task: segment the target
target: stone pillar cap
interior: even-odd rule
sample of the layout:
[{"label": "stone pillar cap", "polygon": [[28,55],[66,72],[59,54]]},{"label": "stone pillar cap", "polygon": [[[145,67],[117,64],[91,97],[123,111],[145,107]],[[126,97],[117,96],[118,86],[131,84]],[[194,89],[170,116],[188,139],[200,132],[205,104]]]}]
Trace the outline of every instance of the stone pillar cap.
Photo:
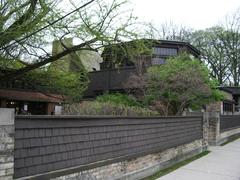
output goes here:
[{"label": "stone pillar cap", "polygon": [[14,125],[15,114],[14,113],[14,109],[6,108],[0,108],[0,125]]}]

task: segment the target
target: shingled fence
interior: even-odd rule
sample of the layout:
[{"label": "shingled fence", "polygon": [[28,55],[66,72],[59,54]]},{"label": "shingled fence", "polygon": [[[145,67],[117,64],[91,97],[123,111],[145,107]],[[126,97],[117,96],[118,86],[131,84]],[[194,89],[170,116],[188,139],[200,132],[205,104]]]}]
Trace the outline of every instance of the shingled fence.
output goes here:
[{"label": "shingled fence", "polygon": [[[209,122],[217,119],[215,114],[206,114],[199,116],[159,117],[93,117],[71,116],[17,116],[8,123],[7,118],[12,119],[13,112],[9,110],[9,114],[2,122],[2,111],[7,112],[6,109],[0,109],[1,133],[0,172],[0,179],[53,179],[57,180],[74,179],[82,179],[86,180],[91,179],[140,179],[148,176],[159,170],[197,154],[207,149],[208,143],[207,141],[211,134]],[[229,125],[223,125],[222,133],[233,131],[232,127],[236,125],[235,120]],[[228,121],[224,115],[224,121]]]}]

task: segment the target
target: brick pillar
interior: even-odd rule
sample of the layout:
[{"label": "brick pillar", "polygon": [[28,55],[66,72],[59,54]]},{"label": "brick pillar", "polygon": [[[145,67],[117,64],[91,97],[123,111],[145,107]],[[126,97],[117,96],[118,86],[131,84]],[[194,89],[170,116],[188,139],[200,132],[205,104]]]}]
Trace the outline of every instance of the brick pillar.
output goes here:
[{"label": "brick pillar", "polygon": [[208,126],[208,141],[210,145],[218,145],[219,141],[218,143],[220,136],[220,113],[218,112],[207,112],[209,128]]},{"label": "brick pillar", "polygon": [[0,108],[0,179],[3,180],[9,180],[13,179],[14,167],[14,130],[15,132],[14,123],[14,109]]}]

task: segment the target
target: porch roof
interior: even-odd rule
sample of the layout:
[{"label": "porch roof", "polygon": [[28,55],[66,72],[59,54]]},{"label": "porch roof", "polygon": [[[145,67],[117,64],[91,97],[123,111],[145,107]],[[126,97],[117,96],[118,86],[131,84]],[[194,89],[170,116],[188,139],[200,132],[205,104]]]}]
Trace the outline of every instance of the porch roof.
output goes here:
[{"label": "porch roof", "polygon": [[26,101],[31,101],[48,102],[52,102],[59,103],[64,102],[65,98],[64,96],[54,94],[38,92],[38,91],[14,90],[4,89],[0,89],[0,98],[9,100]]},{"label": "porch roof", "polygon": [[237,95],[240,96],[240,87],[232,86],[226,86],[224,87],[219,87],[219,89],[227,92],[233,95]]}]

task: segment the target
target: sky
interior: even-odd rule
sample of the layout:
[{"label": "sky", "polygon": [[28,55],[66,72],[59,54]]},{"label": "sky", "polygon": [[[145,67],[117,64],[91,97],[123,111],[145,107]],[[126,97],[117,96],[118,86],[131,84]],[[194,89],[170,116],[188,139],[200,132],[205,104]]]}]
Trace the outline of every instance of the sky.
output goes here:
[{"label": "sky", "polygon": [[227,14],[230,14],[240,8],[240,0],[130,0],[132,6],[134,10],[134,14],[140,18],[138,19],[148,22],[152,22],[159,25],[163,23],[172,21],[174,24],[183,25],[197,30],[200,29],[204,29],[213,26],[217,24],[223,20]]}]

